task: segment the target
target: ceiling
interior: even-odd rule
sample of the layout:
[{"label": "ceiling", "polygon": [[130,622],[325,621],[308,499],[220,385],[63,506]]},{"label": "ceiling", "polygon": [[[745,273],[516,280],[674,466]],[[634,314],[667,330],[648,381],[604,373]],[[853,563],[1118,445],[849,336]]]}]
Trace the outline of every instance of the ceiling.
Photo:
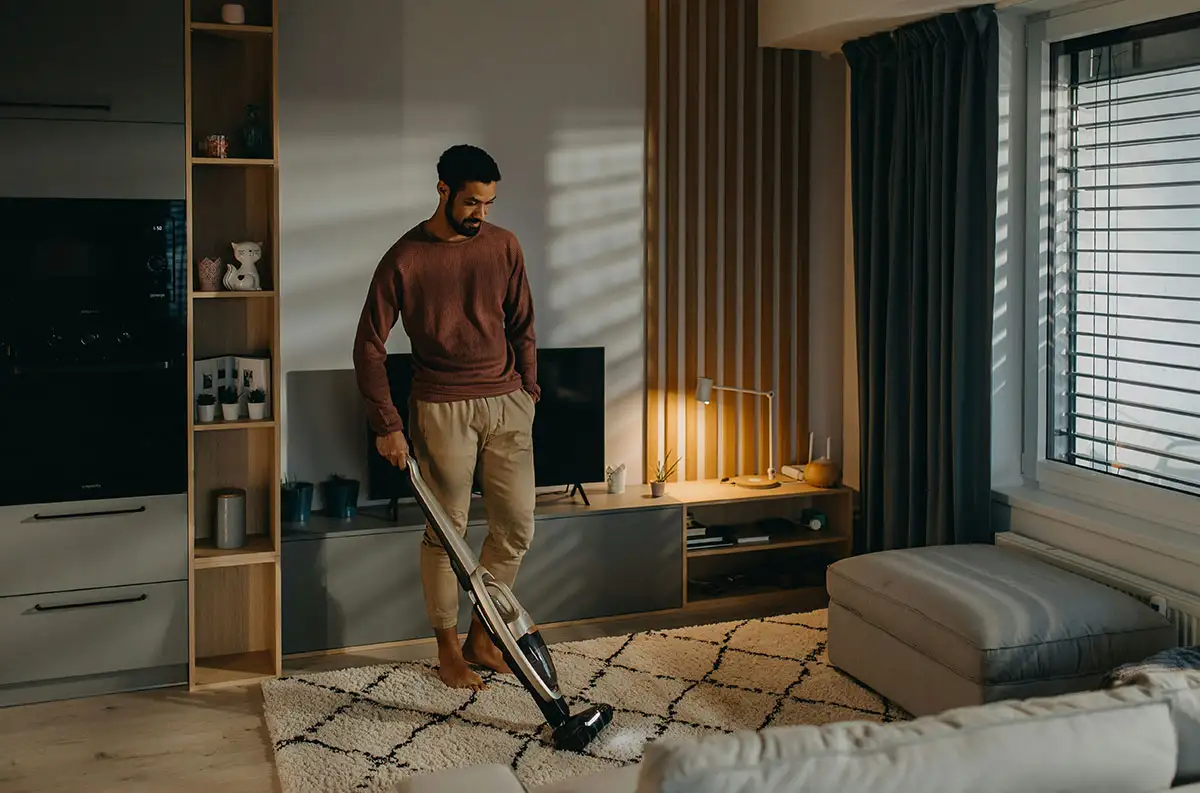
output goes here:
[{"label": "ceiling", "polygon": [[[894,28],[910,22],[951,11],[978,5],[978,1],[964,2],[953,0],[759,0],[759,46],[837,53],[845,42]],[[1071,4],[1078,0],[996,0],[996,8],[1024,14],[1038,13]]]}]

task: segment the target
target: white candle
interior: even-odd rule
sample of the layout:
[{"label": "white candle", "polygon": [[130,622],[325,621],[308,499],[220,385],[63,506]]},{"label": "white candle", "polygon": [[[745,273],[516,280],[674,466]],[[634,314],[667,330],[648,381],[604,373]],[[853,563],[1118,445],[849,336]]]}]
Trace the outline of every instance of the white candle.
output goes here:
[{"label": "white candle", "polygon": [[814,437],[815,433],[810,432],[809,446],[808,451],[808,462],[812,462],[813,445]]},{"label": "white candle", "polygon": [[825,454],[826,459],[832,459],[831,450],[831,437],[827,436],[826,456]]}]

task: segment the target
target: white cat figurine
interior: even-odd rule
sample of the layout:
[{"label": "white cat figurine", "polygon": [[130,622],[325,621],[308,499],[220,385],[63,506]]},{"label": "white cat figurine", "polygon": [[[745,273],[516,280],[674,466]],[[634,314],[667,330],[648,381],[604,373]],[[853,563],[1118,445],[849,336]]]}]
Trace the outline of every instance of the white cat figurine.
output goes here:
[{"label": "white cat figurine", "polygon": [[261,258],[261,243],[245,241],[232,243],[234,258],[238,261],[240,266],[235,267],[232,263],[227,263],[223,283],[227,289],[235,291],[261,291],[260,277],[256,265]]}]

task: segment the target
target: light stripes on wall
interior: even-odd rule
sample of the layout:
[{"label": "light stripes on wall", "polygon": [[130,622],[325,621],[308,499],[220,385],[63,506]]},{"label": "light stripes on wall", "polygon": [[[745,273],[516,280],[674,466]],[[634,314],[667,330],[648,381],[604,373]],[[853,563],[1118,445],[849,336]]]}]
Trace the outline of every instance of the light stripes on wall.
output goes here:
[{"label": "light stripes on wall", "polygon": [[684,458],[672,480],[708,479],[765,471],[768,463],[767,404],[763,397],[717,392],[707,407],[694,400],[697,377],[708,376],[719,385],[775,391],[776,468],[807,456],[807,378],[808,129],[809,53],[757,46],[757,3],[747,0],[647,0],[647,370],[646,449],[648,479],[666,454]]}]

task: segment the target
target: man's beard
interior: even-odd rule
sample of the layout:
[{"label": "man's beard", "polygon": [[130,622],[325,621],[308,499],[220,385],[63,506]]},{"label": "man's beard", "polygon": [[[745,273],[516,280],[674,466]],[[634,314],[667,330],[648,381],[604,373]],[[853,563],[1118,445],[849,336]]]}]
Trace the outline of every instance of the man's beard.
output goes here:
[{"label": "man's beard", "polygon": [[451,208],[451,202],[447,201],[444,212],[447,222],[454,231],[459,234],[468,237],[473,237],[478,233],[481,227],[481,221],[469,218],[461,222],[454,217]]}]

